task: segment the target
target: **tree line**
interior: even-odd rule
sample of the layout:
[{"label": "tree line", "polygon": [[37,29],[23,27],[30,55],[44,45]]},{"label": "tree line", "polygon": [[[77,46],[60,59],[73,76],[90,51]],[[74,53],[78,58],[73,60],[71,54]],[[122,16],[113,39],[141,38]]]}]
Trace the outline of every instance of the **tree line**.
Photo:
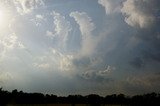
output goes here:
[{"label": "tree line", "polygon": [[92,94],[84,96],[80,95],[69,95],[65,97],[55,95],[51,94],[33,93],[26,93],[22,91],[17,91],[16,89],[11,92],[4,90],[1,87],[0,90],[0,106],[4,106],[7,104],[91,104],[96,106],[104,104],[118,104],[134,106],[146,106],[151,105],[149,106],[158,105],[160,106],[160,94],[158,93],[150,93],[142,95],[137,95],[130,97],[131,96],[126,96],[123,94],[116,94],[108,95],[104,97],[100,96],[96,94]]}]

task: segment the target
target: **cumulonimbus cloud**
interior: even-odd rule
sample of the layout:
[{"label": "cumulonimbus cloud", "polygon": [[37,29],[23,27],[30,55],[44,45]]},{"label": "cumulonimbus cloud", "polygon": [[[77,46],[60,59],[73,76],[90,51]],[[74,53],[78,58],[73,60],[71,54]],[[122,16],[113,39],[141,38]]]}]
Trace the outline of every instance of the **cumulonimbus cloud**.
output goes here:
[{"label": "cumulonimbus cloud", "polygon": [[46,35],[54,39],[57,39],[56,45],[57,47],[65,49],[66,48],[66,44],[68,39],[69,34],[72,29],[72,27],[70,23],[65,17],[66,16],[64,16],[57,12],[54,11],[50,14],[53,16],[53,30],[51,31],[47,30],[46,33]]},{"label": "cumulonimbus cloud", "polygon": [[152,9],[151,11],[151,8],[152,2],[151,2],[144,0],[128,0],[124,2],[123,5],[122,9],[121,10],[122,14],[126,15],[125,16],[125,22],[129,25],[133,27],[136,27],[145,28],[149,26],[154,22],[154,18],[155,18],[153,14],[154,14],[153,11]]},{"label": "cumulonimbus cloud", "polygon": [[87,13],[83,12],[81,12],[75,11],[77,12],[72,12],[70,13],[70,17],[73,17],[79,26],[80,32],[81,30],[82,39],[81,46],[82,44],[81,53],[79,54],[84,55],[88,55],[92,54],[95,48],[97,43],[96,40],[98,39],[96,39],[92,36],[92,32],[96,27],[94,23],[92,21],[91,17],[89,17]]},{"label": "cumulonimbus cloud", "polygon": [[32,11],[40,6],[44,6],[44,4],[43,0],[13,0],[14,3],[16,7],[18,13],[22,14],[20,15],[26,14],[32,12]]},{"label": "cumulonimbus cloud", "polygon": [[104,7],[107,15],[110,14],[116,13],[120,13],[121,5],[122,1],[125,1],[123,0],[98,0],[98,3]]}]

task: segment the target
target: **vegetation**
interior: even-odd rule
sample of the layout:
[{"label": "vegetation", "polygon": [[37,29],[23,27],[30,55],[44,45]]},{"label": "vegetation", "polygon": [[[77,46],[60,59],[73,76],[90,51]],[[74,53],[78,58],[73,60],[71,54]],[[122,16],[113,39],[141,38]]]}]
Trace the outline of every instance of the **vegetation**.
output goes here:
[{"label": "vegetation", "polygon": [[139,106],[146,106],[148,105],[153,106],[158,105],[160,106],[160,94],[155,93],[151,93],[142,95],[138,95],[131,97],[125,96],[124,94],[120,94],[116,95],[116,94],[105,96],[107,97],[102,97],[98,95],[94,94],[86,95],[88,96],[74,95],[70,95],[66,97],[59,97],[55,95],[51,94],[52,95],[47,94],[45,95],[41,93],[25,93],[22,91],[12,90],[14,91],[10,92],[6,91],[1,88],[0,91],[0,106],[4,106],[7,104],[73,104],[73,105],[74,106],[74,104],[91,104],[93,106],[99,106],[105,104],[117,104],[122,105]]}]

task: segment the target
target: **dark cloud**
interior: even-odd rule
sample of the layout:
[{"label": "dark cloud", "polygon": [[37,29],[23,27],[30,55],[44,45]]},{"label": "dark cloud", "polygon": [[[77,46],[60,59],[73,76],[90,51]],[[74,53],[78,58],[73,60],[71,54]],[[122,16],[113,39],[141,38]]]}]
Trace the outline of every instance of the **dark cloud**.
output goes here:
[{"label": "dark cloud", "polygon": [[[159,37],[160,29],[160,19],[158,18],[160,14],[158,14],[158,11],[160,11],[160,7],[156,4],[159,3],[160,3],[159,0],[153,0],[150,4],[150,1],[136,1],[132,0],[138,5],[134,5],[136,9],[138,10],[134,12],[141,11],[139,15],[148,14],[152,15],[153,18],[154,16],[154,22],[148,26],[144,28],[135,27],[131,29],[137,33],[132,33],[135,38],[140,40],[140,41],[137,45],[132,48],[131,47],[133,54],[130,59],[129,63],[134,67],[138,68],[143,67],[145,67],[145,64],[152,63],[153,61],[160,62],[160,41]],[[133,5],[131,2],[131,0],[128,0],[128,3],[131,5]],[[143,6],[145,8],[140,8]],[[142,3],[139,3],[140,2]]]},{"label": "dark cloud", "polygon": [[134,76],[128,77],[126,83],[125,81],[123,88],[124,86],[123,90],[124,89],[126,93],[130,93],[130,95],[132,91],[132,95],[139,94],[141,94],[156,91],[154,92],[159,92],[160,82],[160,74],[158,73],[149,73],[151,74],[146,74]]},{"label": "dark cloud", "polygon": [[160,32],[160,23],[159,19],[155,20],[158,22],[156,23],[151,27],[147,29],[144,29],[140,30],[139,28],[137,35],[134,35],[139,39],[141,39],[141,43],[138,45],[137,46],[135,49],[137,52],[136,52],[137,54],[140,53],[139,55],[140,55],[144,62],[147,61],[147,62],[150,61],[155,61],[160,62],[160,41],[158,37]]},{"label": "dark cloud", "polygon": [[88,66],[92,63],[91,62],[89,57],[82,57],[80,58],[75,58],[73,61],[73,63],[77,68],[82,67],[90,67]]},{"label": "dark cloud", "polygon": [[133,59],[130,63],[133,67],[140,68],[144,67],[144,63],[142,59],[139,57],[137,57]]},{"label": "dark cloud", "polygon": [[82,75],[79,75],[80,78],[87,81],[92,82],[106,83],[112,82],[115,80],[108,75],[107,77],[107,75],[101,76],[103,75],[99,75],[97,71],[93,71],[89,70],[91,71],[85,71],[87,72],[80,74]]}]

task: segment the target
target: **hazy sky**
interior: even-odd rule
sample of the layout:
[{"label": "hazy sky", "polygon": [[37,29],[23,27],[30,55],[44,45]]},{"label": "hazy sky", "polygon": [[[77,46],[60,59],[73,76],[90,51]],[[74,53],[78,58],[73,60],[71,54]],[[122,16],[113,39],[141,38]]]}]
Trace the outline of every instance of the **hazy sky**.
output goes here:
[{"label": "hazy sky", "polygon": [[116,93],[123,93],[128,95],[148,93],[149,92],[160,92],[160,5],[160,0],[0,0],[0,86],[7,90],[11,90],[15,89],[22,90],[26,92],[32,92],[53,93],[57,95],[82,94],[83,95],[94,93],[101,95],[106,95]]}]

